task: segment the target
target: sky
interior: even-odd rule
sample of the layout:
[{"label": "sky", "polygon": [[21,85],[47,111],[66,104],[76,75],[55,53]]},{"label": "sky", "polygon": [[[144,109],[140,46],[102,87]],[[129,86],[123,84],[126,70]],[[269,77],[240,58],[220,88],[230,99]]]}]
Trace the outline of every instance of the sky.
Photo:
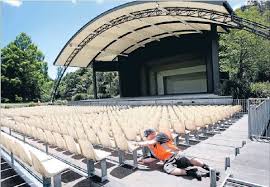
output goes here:
[{"label": "sky", "polygon": [[[21,32],[24,32],[31,37],[32,41],[38,46],[45,56],[45,60],[48,64],[48,68],[49,76],[54,79],[56,75],[56,67],[53,63],[59,53],[68,40],[85,24],[100,14],[116,6],[129,2],[128,0],[53,0],[0,0],[0,7],[1,5],[0,13],[1,17],[0,34],[1,34],[0,43],[1,48],[5,47],[8,43],[13,41]],[[246,0],[228,0],[229,3],[233,9],[239,8],[240,6],[245,4]],[[69,67],[69,71],[73,71],[75,70]]]}]

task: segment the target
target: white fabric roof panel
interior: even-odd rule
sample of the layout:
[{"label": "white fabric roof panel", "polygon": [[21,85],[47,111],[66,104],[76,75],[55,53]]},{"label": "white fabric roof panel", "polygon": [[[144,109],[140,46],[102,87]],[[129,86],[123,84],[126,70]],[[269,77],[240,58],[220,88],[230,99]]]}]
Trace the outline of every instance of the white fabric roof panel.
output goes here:
[{"label": "white fabric roof panel", "polygon": [[[78,67],[87,67],[91,61],[95,60],[102,61],[110,61],[122,53],[128,54],[145,44],[156,40],[157,39],[175,35],[174,31],[187,31],[186,33],[182,32],[177,34],[184,34],[198,32],[195,30],[210,30],[210,23],[217,22],[214,20],[208,20],[196,17],[182,16],[166,15],[167,10],[163,8],[179,8],[204,9],[229,14],[229,10],[220,2],[216,4],[205,2],[175,1],[161,1],[157,3],[145,1],[146,2],[133,2],[122,5],[104,13],[88,23],[75,34],[68,42],[62,50],[53,64],[60,65],[68,65]],[[150,17],[137,18],[136,15],[140,14],[144,16],[146,11],[158,9],[164,13],[158,16],[151,13]],[[220,32],[225,32],[219,25],[217,30]],[[120,21],[124,18],[125,20],[114,25],[115,21]],[[186,24],[186,21],[192,21],[193,23]],[[165,34],[152,38],[151,37],[160,34]],[[92,39],[88,37],[95,35],[97,35]],[[197,22],[203,22],[209,24],[202,24]],[[138,45],[134,45],[139,42],[142,42]]]}]

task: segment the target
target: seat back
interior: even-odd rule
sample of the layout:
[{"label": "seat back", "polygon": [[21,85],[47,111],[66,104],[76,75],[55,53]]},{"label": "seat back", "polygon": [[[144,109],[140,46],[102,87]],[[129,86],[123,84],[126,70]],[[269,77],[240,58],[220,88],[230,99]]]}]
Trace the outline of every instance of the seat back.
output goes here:
[{"label": "seat back", "polygon": [[108,148],[112,147],[111,141],[109,135],[108,136],[107,132],[101,131],[98,133],[98,137],[101,144],[102,145],[105,147],[110,147]]},{"label": "seat back", "polygon": [[31,157],[32,161],[32,165],[35,171],[39,173],[40,174],[45,177],[50,177],[45,174],[47,173],[43,165],[42,164],[41,160],[39,160],[37,156],[31,151],[33,150],[29,150]]},{"label": "seat back", "polygon": [[77,154],[81,154],[81,151],[79,145],[76,145],[78,144],[74,141],[73,137],[66,135],[62,136],[64,137],[67,147],[68,150],[73,153]]},{"label": "seat back", "polygon": [[97,137],[94,131],[90,128],[86,130],[86,134],[88,139],[92,144],[97,145],[101,143],[99,142]]},{"label": "seat back", "polygon": [[57,146],[63,149],[67,149],[66,143],[62,136],[58,133],[54,132],[53,131],[53,135],[55,139]]},{"label": "seat back", "polygon": [[18,141],[15,145],[16,147],[16,154],[22,161],[31,166],[32,166],[32,159],[29,151],[24,145],[24,143]]},{"label": "seat back", "polygon": [[84,139],[87,140],[87,136],[83,128],[84,127],[75,127],[76,133],[80,139]]},{"label": "seat back", "polygon": [[90,159],[96,161],[94,150],[94,147],[93,146],[89,141],[80,139],[79,138],[78,142],[80,146],[82,155],[86,157],[88,159]]},{"label": "seat back", "polygon": [[46,142],[47,142],[52,145],[56,145],[56,142],[54,137],[51,131],[45,130],[44,133],[45,131],[46,138]]}]

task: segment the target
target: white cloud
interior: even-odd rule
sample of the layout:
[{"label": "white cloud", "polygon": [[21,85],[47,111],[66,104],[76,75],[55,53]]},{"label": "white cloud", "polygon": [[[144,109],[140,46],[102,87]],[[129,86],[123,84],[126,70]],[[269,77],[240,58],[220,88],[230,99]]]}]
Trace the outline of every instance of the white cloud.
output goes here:
[{"label": "white cloud", "polygon": [[22,5],[22,1],[20,0],[2,0],[3,2],[8,4],[12,6],[18,7]]}]

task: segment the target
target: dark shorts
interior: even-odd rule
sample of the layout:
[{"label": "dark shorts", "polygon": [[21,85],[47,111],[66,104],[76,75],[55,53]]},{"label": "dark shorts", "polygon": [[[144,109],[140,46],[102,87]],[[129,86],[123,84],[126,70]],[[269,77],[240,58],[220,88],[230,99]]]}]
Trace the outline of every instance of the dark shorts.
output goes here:
[{"label": "dark shorts", "polygon": [[166,173],[171,173],[174,169],[179,168],[186,168],[190,166],[192,166],[192,163],[191,165],[190,160],[193,159],[188,157],[183,154],[178,154],[174,156],[173,157],[166,161],[165,160],[164,166],[165,167],[163,167]]}]

